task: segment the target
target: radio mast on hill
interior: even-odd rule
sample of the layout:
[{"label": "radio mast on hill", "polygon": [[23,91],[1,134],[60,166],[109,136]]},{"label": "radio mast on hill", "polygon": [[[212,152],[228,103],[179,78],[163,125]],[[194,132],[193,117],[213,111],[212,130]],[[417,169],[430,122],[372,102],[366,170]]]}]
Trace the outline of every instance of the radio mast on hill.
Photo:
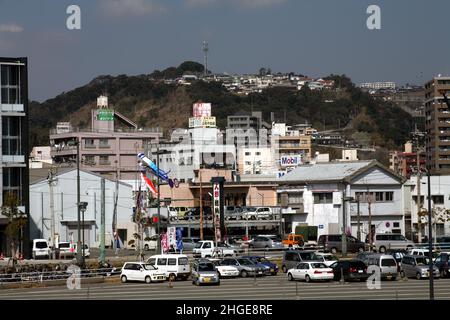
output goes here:
[{"label": "radio mast on hill", "polygon": [[204,53],[204,75],[206,78],[208,71],[207,66],[208,50],[209,52],[208,42],[204,41],[203,40],[203,44],[202,49]]}]

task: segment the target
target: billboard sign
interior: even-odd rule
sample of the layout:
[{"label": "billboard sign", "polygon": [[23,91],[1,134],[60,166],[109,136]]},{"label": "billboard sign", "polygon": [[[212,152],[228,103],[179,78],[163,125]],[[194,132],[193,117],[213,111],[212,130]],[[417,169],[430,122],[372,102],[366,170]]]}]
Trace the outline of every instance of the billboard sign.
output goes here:
[{"label": "billboard sign", "polygon": [[282,167],[297,166],[301,164],[301,156],[282,156],[280,159],[280,164]]},{"label": "billboard sign", "polygon": [[175,249],[177,246],[176,231],[176,227],[168,227],[167,229],[168,247],[170,248],[172,245]]},{"label": "billboard sign", "polygon": [[113,121],[114,119],[114,111],[110,109],[100,109],[98,113],[97,119],[101,121]]},{"label": "billboard sign", "polygon": [[192,117],[190,118],[189,119],[189,127],[191,128],[206,127],[204,128],[211,127],[216,127],[216,117]]},{"label": "billboard sign", "polygon": [[215,237],[216,241],[221,242],[220,221],[220,183],[218,182],[214,182],[213,185],[213,201],[214,207],[213,205],[214,212],[213,210],[214,217],[214,221]]},{"label": "billboard sign", "polygon": [[211,103],[206,103],[198,102],[193,105],[193,117],[211,117]]}]

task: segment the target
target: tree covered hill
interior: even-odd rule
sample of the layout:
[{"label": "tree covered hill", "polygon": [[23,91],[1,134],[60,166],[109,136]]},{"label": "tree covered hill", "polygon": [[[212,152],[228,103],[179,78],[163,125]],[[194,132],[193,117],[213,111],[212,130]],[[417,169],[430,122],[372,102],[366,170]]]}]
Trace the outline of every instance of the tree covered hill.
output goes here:
[{"label": "tree covered hill", "polygon": [[171,128],[187,127],[188,119],[192,112],[192,104],[200,100],[212,103],[212,114],[216,116],[219,127],[226,128],[226,117],[240,111],[262,111],[266,121],[270,122],[270,113],[274,112],[275,120],[292,124],[308,122],[319,130],[344,128],[344,134],[357,140],[364,136],[368,143],[387,148],[392,148],[402,145],[409,137],[414,125],[413,118],[408,114],[389,102],[374,98],[354,86],[348,77],[333,75],[326,78],[335,80],[335,90],[312,91],[305,87],[299,91],[281,87],[274,87],[246,96],[239,96],[229,92],[218,82],[195,81],[189,86],[181,86],[166,83],[162,80],[181,76],[187,72],[201,75],[203,71],[203,65],[188,61],[176,68],[172,67],[161,71],[156,70],[150,75],[128,76],[124,75],[114,76],[104,75],[96,78],[86,85],[61,94],[42,103],[30,102],[30,145],[48,145],[49,129],[54,128],[57,121],[70,121],[74,127],[88,127],[90,123],[90,110],[95,106],[97,96],[107,93],[111,106],[143,127],[162,127],[168,134]]}]

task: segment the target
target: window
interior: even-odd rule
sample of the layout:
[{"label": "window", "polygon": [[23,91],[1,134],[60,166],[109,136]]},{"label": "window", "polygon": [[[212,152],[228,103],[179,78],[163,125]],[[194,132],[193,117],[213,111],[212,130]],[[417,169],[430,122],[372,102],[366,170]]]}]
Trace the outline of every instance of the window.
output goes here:
[{"label": "window", "polygon": [[256,152],[256,156],[260,156],[261,154],[261,152]]},{"label": "window", "polygon": [[99,157],[99,164],[102,165],[108,165],[110,164],[109,157],[110,156],[106,156],[102,155],[100,156]]},{"label": "window", "polygon": [[442,195],[432,195],[432,200],[434,204],[442,204],[440,205],[444,204],[444,196]]},{"label": "window", "polygon": [[148,259],[147,263],[151,265],[155,265],[156,259],[155,258],[151,258],[149,259]]},{"label": "window", "polygon": [[110,146],[109,147],[109,143],[108,139],[99,139],[99,147],[102,148],[109,148]]},{"label": "window", "polygon": [[95,148],[94,139],[85,139],[85,148]]},{"label": "window", "polygon": [[251,152],[245,152],[246,157],[247,156],[251,155]]},{"label": "window", "polygon": [[388,201],[393,201],[394,192],[385,192],[385,199],[386,203]]},{"label": "window", "polygon": [[399,228],[400,227],[400,223],[398,222],[394,222],[393,225],[394,228]]},{"label": "window", "polygon": [[84,164],[89,165],[94,165],[95,163],[95,157],[91,155],[88,155],[84,156]]},{"label": "window", "polygon": [[303,194],[301,193],[289,193],[288,196],[288,203],[291,204],[299,204],[303,203]]},{"label": "window", "polygon": [[165,258],[158,258],[157,261],[157,265],[159,266],[168,264],[167,263],[167,259]]},{"label": "window", "polygon": [[21,124],[20,117],[4,116],[2,119],[2,151],[3,155],[22,155],[21,136]]},{"label": "window", "polygon": [[332,194],[331,192],[329,193],[314,193],[314,204],[331,204],[332,202]]},{"label": "window", "polygon": [[20,66],[10,65],[1,65],[1,103],[8,104],[21,104],[20,89]]},{"label": "window", "polygon": [[382,192],[375,192],[375,201],[378,202],[382,202],[384,199],[383,195],[385,194]]},{"label": "window", "polygon": [[176,258],[169,258],[168,261],[168,265],[172,266],[175,265],[176,265]]}]

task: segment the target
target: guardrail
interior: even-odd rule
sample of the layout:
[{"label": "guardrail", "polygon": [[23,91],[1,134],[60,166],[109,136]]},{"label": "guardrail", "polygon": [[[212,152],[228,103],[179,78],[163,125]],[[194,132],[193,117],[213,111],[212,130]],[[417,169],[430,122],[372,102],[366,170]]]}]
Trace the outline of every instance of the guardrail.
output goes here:
[{"label": "guardrail", "polygon": [[70,277],[74,274],[82,279],[85,278],[95,278],[99,279],[101,278],[118,276],[122,270],[119,268],[102,268],[100,269],[84,269],[80,270],[79,274],[74,272],[74,270],[42,271],[20,272],[9,272],[0,274],[0,284],[11,283],[23,282],[30,283],[39,283],[56,281],[65,280]]}]

